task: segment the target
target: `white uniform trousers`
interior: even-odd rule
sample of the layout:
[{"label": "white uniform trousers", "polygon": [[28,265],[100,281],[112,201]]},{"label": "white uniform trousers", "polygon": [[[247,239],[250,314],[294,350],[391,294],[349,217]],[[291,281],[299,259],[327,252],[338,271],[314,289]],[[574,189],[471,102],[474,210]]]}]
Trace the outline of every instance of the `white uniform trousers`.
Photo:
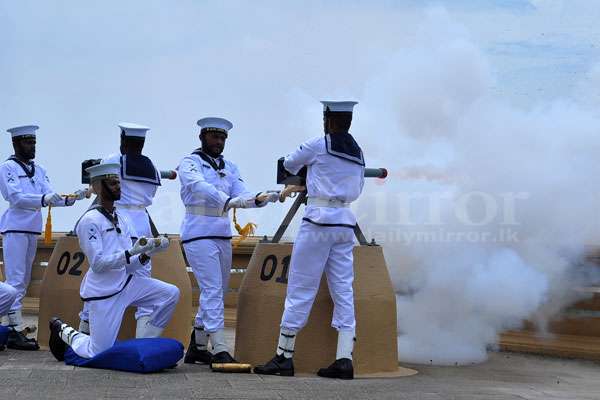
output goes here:
[{"label": "white uniform trousers", "polygon": [[179,299],[179,289],[175,286],[156,279],[136,276],[134,275],[128,285],[118,294],[107,299],[93,301],[89,301],[89,315],[90,335],[80,333],[74,338],[71,346],[75,353],[84,358],[91,358],[113,346],[118,334],[126,308],[130,306],[143,306],[152,310],[150,324],[159,328],[164,328],[170,320]]},{"label": "white uniform trousers", "polygon": [[[148,215],[145,209],[137,209],[133,210],[124,208],[119,210],[119,212],[126,215],[129,221],[132,223],[139,238],[143,236],[147,238],[153,237],[151,229]],[[134,275],[145,277],[151,277],[152,262],[151,260],[141,268],[135,271]],[[149,316],[153,312],[151,308],[138,307],[135,314],[135,318],[136,320],[143,316]],[[83,309],[79,314],[81,320],[85,321],[89,321],[89,307],[88,303],[84,303]],[[131,241],[133,244],[137,238]]]},{"label": "white uniform trousers", "polygon": [[[135,231],[137,232],[138,238],[143,236],[147,238],[150,238],[154,236],[150,226],[150,218],[145,209],[136,209],[122,208],[118,210],[126,216],[133,225]],[[144,267],[135,271],[135,275],[149,277],[151,277],[152,261],[149,261]],[[143,316],[149,316],[152,310],[144,307],[138,307],[135,314],[135,318],[136,320]]]},{"label": "white uniform trousers", "polygon": [[352,227],[320,226],[304,221],[301,225],[292,251],[284,313],[282,317],[281,328],[296,332],[305,326],[318,290],[323,272],[325,271],[330,294],[334,304],[332,327],[338,330],[355,330],[355,321],[353,287],[353,259],[354,233]]},{"label": "white uniform trousers", "polygon": [[192,268],[200,289],[199,307],[195,320],[195,327],[203,327],[205,331],[212,333],[224,328],[224,297],[228,290],[230,273],[232,262],[232,252],[231,241],[227,239],[202,239],[184,244],[185,253],[188,261]]},{"label": "white uniform trousers", "polygon": [[4,317],[9,311],[17,296],[17,291],[11,286],[5,283],[0,282],[0,317]]},{"label": "white uniform trousers", "polygon": [[[13,287],[16,291],[16,297],[10,308],[11,313],[22,309],[22,301],[27,291],[31,278],[32,264],[36,255],[37,247],[38,235],[26,233],[7,232],[3,236],[3,253],[5,269],[5,283]],[[23,321],[15,321],[20,329]]]}]

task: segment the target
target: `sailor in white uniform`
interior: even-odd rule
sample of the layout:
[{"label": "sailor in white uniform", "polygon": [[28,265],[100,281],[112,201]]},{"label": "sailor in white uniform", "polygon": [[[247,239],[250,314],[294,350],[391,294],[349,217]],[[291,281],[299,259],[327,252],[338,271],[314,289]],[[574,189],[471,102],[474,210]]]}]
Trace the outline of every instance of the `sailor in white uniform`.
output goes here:
[{"label": "sailor in white uniform", "polygon": [[[228,210],[232,208],[242,208],[261,207],[278,200],[278,192],[270,192],[252,193],[247,190],[236,165],[222,156],[228,133],[232,126],[231,122],[221,118],[204,118],[198,121],[202,147],[183,159],[178,168],[178,174],[181,184],[181,197],[186,209],[181,229],[181,238],[187,259],[192,268],[201,290],[199,306],[190,343],[184,361],[188,363],[227,363],[236,362],[230,354],[224,337],[224,297],[228,289],[232,261],[231,232],[231,223],[228,216]],[[212,347],[212,355],[208,348],[209,336]]]},{"label": "sailor in white uniform", "polygon": [[[161,184],[160,173],[151,160],[142,153],[146,135],[150,128],[141,125],[129,123],[122,123],[118,125],[121,130],[120,145],[120,153],[111,155],[103,158],[103,163],[120,163],[121,198],[115,202],[120,215],[126,216],[133,226],[135,233],[132,239],[132,243],[140,237],[155,237],[159,234],[146,208],[151,205],[158,188]],[[146,325],[153,309],[138,307],[135,317],[137,321],[136,333]],[[89,333],[88,313],[87,309],[89,305],[85,304],[84,309],[80,314],[79,332]],[[151,260],[144,267],[136,271],[136,274],[151,277]]]},{"label": "sailor in white uniform", "polygon": [[11,286],[3,282],[0,282],[0,317],[3,317],[7,315],[9,311],[17,296],[17,291]]},{"label": "sailor in white uniform", "polygon": [[88,260],[90,267],[81,284],[80,293],[82,300],[89,304],[89,317],[90,335],[80,333],[55,317],[50,322],[51,335],[49,345],[54,356],[60,361],[64,360],[64,353],[67,345],[71,346],[75,353],[84,358],[91,358],[112,346],[118,334],[124,313],[128,306],[141,306],[153,310],[150,318],[137,337],[159,337],[171,318],[179,298],[179,289],[175,286],[134,272],[144,268],[154,253],[166,250],[169,244],[168,238],[149,238],[141,237],[132,245],[131,240],[133,225],[113,204],[120,198],[120,164],[100,164],[88,168],[93,189],[98,196],[98,205],[88,210],[80,220],[77,227],[77,234],[80,246]]},{"label": "sailor in white uniform", "polygon": [[34,162],[36,150],[36,131],[40,128],[34,124],[7,129],[11,135],[15,153],[0,165],[0,190],[9,207],[0,218],[0,231],[3,236],[3,249],[6,283],[16,290],[16,297],[10,308],[7,319],[10,330],[7,347],[24,350],[36,350],[40,348],[34,339],[29,339],[22,333],[25,329],[21,313],[22,301],[26,293],[31,277],[32,264],[36,254],[38,237],[42,230],[42,219],[41,208],[50,205],[54,207],[71,206],[76,200],[84,198],[85,190],[76,191],[76,196],[65,197],[53,191],[44,167]]},{"label": "sailor in white uniform", "polygon": [[338,330],[337,360],[327,368],[320,369],[318,375],[325,377],[353,379],[352,353],[355,337],[355,320],[353,290],[353,256],[355,217],[348,206],[360,196],[364,182],[364,161],[362,150],[349,132],[355,102],[328,102],[323,102],[325,136],[316,137],[305,142],[283,160],[285,169],[296,176],[306,165],[307,203],[304,216],[292,252],[284,312],[282,317],[280,334],[275,357],[265,365],[257,366],[254,373],[290,376],[294,375],[293,360],[295,336],[305,326],[324,271],[334,305],[332,327]]},{"label": "sailor in white uniform", "polygon": [[[11,286],[0,281],[0,317],[4,317],[9,312],[10,308],[17,296],[17,291]],[[5,348],[5,343],[0,342],[0,351],[3,351]],[[2,326],[0,330],[0,334],[4,330],[9,328]]]}]

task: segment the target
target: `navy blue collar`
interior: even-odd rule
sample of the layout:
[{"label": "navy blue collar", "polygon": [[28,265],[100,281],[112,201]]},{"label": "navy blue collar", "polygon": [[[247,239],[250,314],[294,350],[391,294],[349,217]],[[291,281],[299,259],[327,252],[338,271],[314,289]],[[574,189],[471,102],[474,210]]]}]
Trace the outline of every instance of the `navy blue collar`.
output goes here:
[{"label": "navy blue collar", "polygon": [[199,156],[206,162],[216,171],[217,171],[221,170],[225,168],[225,164],[223,156],[221,155],[216,158],[214,158],[203,152],[201,148],[194,150],[193,154],[195,154]]},{"label": "navy blue collar", "polygon": [[365,167],[365,164],[362,150],[350,133],[337,133],[332,135],[329,134],[325,135],[326,149],[328,154],[357,164]]},{"label": "navy blue collar", "polygon": [[121,171],[121,175],[123,179],[145,183],[160,186],[161,184],[159,171],[158,172],[150,159],[143,155],[123,155],[120,157]]},{"label": "navy blue collar", "polygon": [[116,211],[112,214],[110,213],[103,207],[99,204],[96,204],[86,211],[87,212],[92,210],[96,210],[110,221],[114,228],[116,232],[116,233],[120,234],[121,232],[119,225],[118,217]]},{"label": "navy blue collar", "polygon": [[8,160],[11,160],[15,162],[22,168],[25,173],[27,177],[31,179],[35,174],[35,162],[31,161],[24,163],[20,160],[14,155],[11,155]]}]

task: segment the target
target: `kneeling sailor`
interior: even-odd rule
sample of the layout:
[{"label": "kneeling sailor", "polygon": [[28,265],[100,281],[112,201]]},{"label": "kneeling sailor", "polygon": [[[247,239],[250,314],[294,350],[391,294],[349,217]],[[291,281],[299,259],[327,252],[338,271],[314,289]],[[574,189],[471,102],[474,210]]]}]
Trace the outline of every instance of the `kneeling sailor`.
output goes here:
[{"label": "kneeling sailor", "polygon": [[179,298],[179,290],[176,286],[139,274],[134,274],[138,270],[144,268],[154,253],[166,250],[169,244],[168,238],[150,238],[140,237],[132,246],[131,237],[136,234],[129,220],[115,209],[114,202],[120,198],[119,164],[100,164],[88,168],[92,186],[98,197],[98,204],[87,211],[79,221],[77,231],[80,247],[88,259],[90,267],[81,284],[80,294],[83,301],[89,304],[89,335],[79,332],[56,317],[50,321],[50,337],[49,344],[52,354],[60,361],[64,360],[64,353],[68,344],[78,356],[91,358],[114,345],[119,331],[124,313],[128,306],[146,307],[153,310],[149,321],[136,336],[141,337],[159,337],[170,320]]}]

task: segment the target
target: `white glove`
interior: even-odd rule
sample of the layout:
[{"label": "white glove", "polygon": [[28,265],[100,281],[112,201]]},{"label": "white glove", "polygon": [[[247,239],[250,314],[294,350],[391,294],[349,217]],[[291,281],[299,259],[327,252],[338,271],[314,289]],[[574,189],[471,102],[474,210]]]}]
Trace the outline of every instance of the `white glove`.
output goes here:
[{"label": "white glove", "polygon": [[148,256],[165,251],[166,251],[170,244],[170,243],[169,239],[163,236],[152,239],[149,239],[154,243],[154,247],[151,250],[146,253]]},{"label": "white glove", "polygon": [[87,197],[88,195],[88,189],[79,189],[74,192],[74,196],[71,197],[78,201],[83,199]]},{"label": "white glove", "polygon": [[[152,239],[148,239],[144,237],[141,237],[137,239],[137,240],[129,251],[129,254],[132,256],[140,254],[149,252],[151,250],[155,247],[154,241]],[[144,244],[141,243],[146,243]]]},{"label": "white glove", "polygon": [[52,193],[45,194],[43,199],[45,204],[48,205],[55,205],[59,204],[63,205],[64,203],[64,199],[61,195],[57,193],[51,192]]},{"label": "white glove", "polygon": [[241,197],[236,197],[231,199],[230,199],[228,203],[227,202],[226,211],[227,211],[233,208],[247,208],[247,204],[245,199]]},{"label": "white glove", "polygon": [[277,191],[269,190],[264,192],[258,193],[260,194],[256,196],[256,200],[261,203],[275,202],[279,201],[280,195],[280,191]]}]

